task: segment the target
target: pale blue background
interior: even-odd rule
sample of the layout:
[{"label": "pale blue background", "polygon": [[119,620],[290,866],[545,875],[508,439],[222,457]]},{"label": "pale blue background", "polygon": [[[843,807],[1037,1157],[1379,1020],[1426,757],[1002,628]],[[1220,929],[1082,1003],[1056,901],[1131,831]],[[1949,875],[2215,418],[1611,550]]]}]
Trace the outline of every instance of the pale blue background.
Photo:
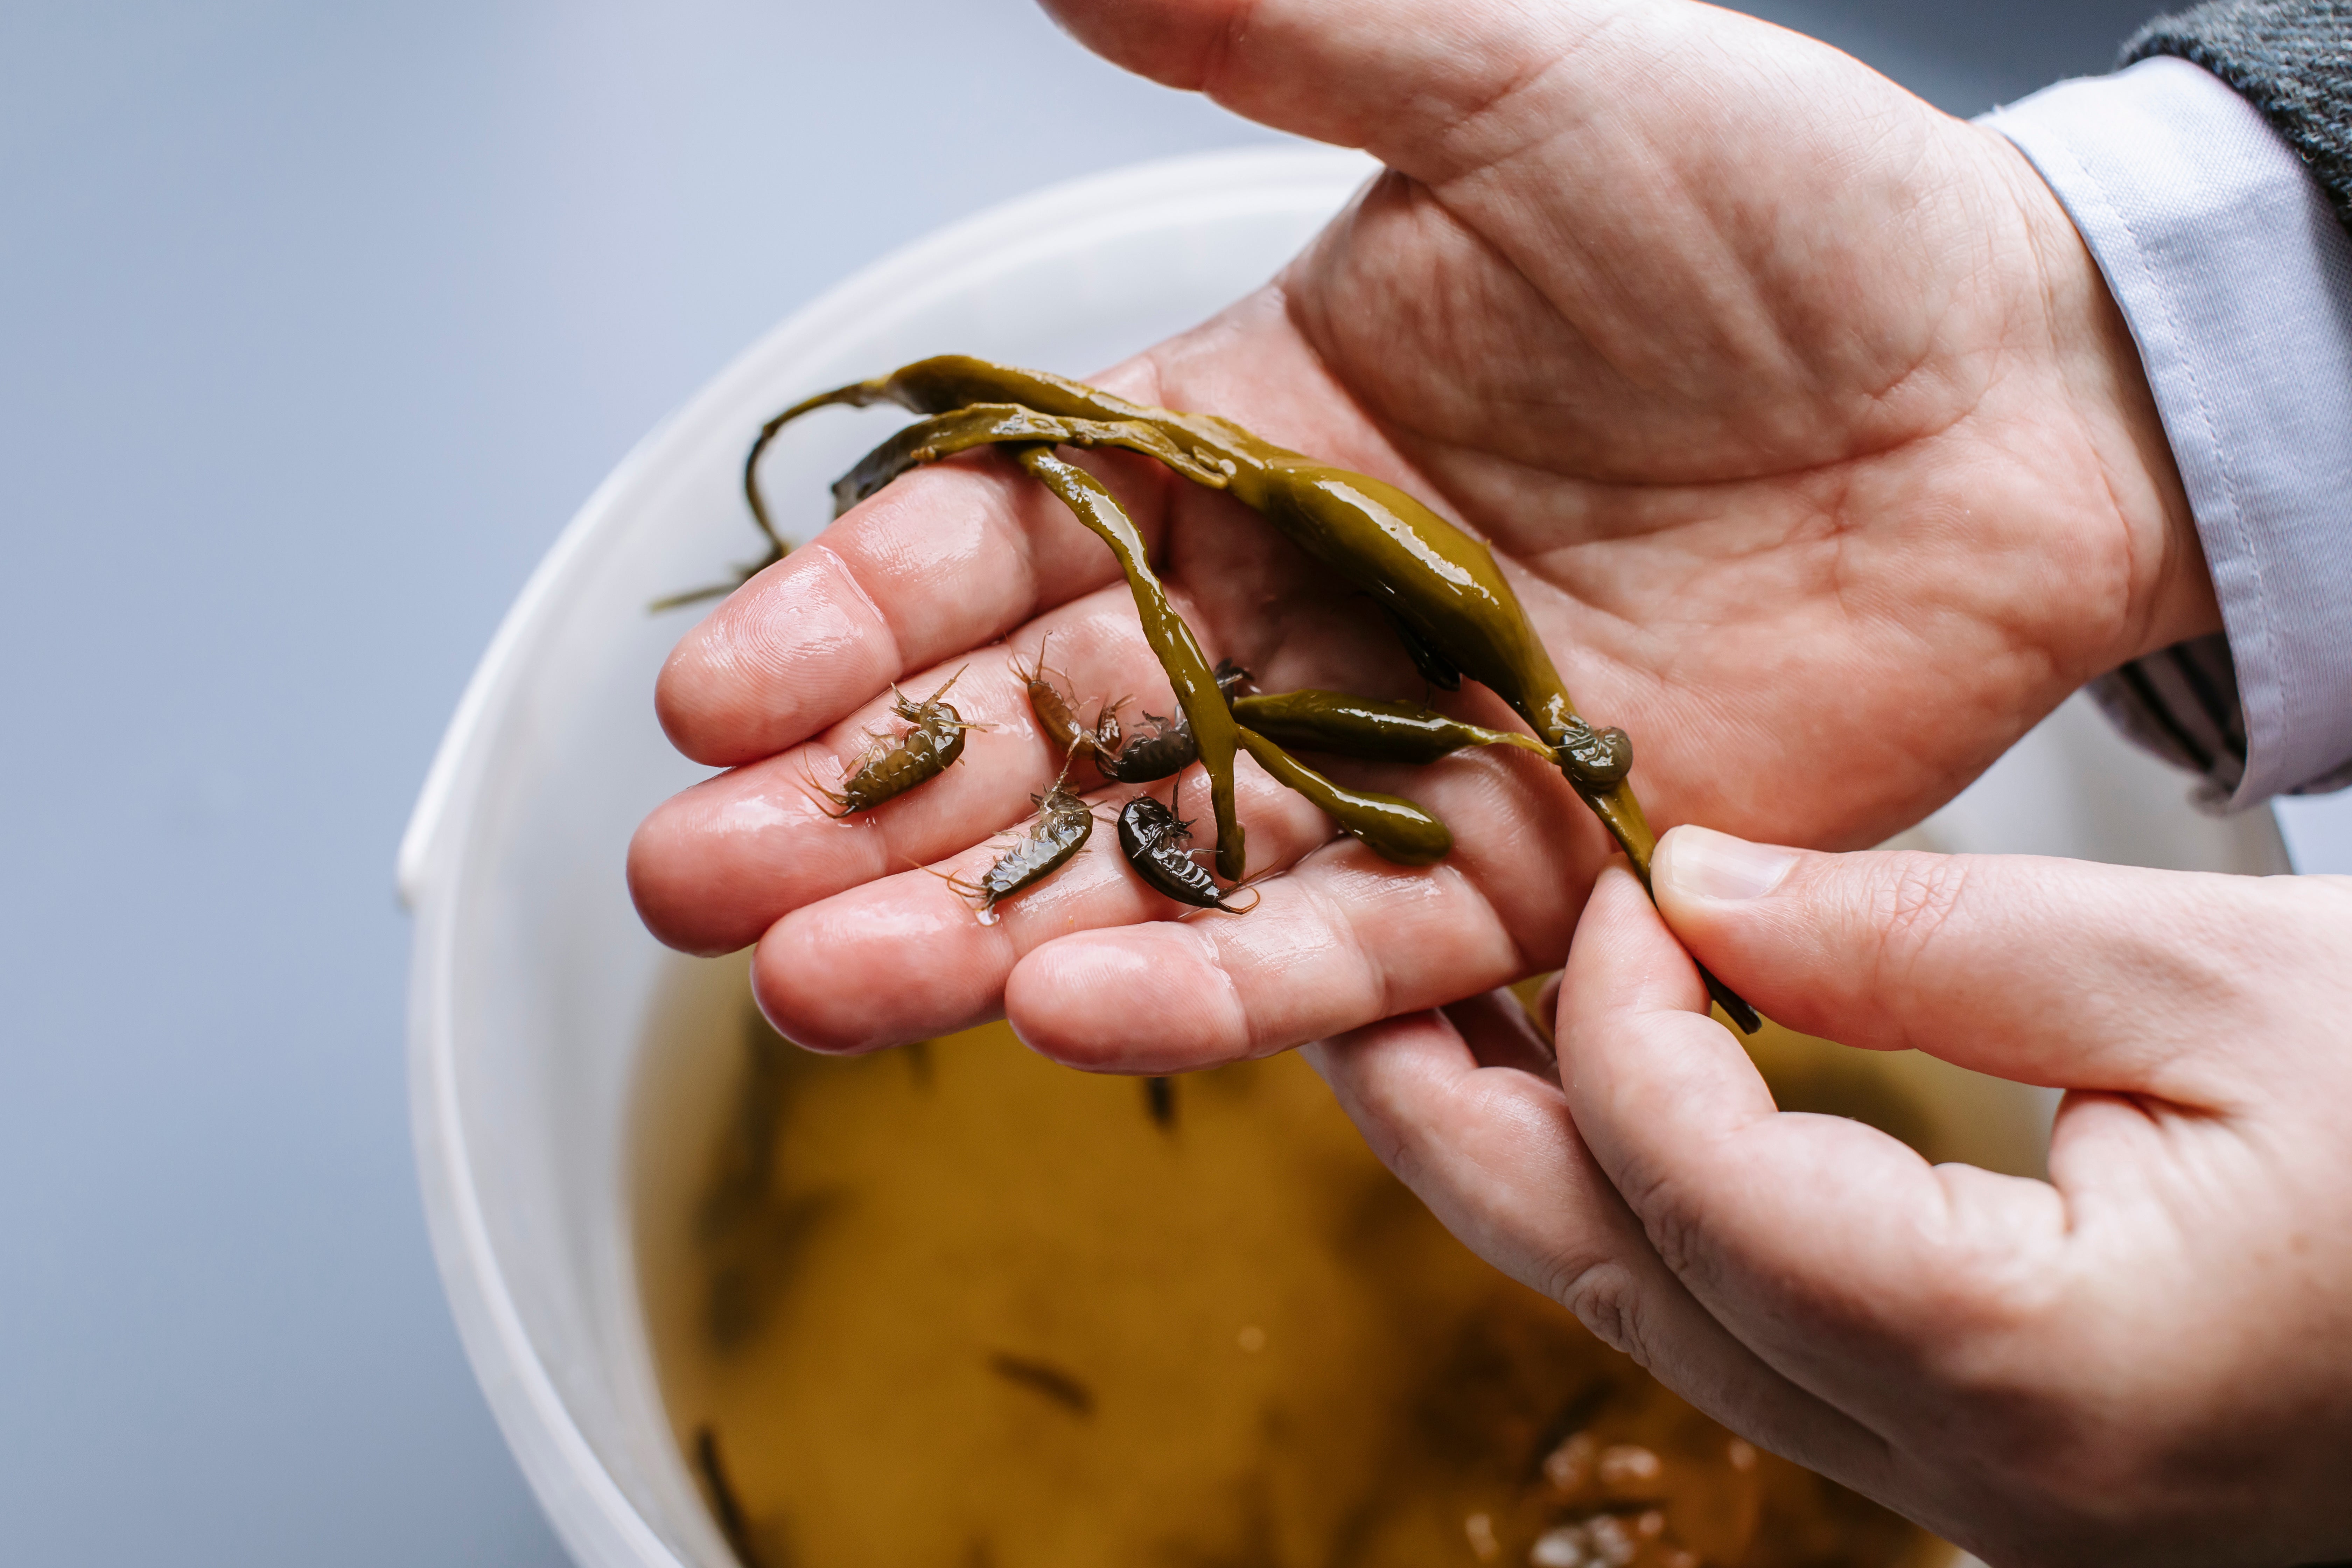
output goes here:
[{"label": "pale blue background", "polygon": [[[634,440],[754,335],[829,282],[908,237],[1023,189],[1141,158],[1270,139],[1210,107],[1129,79],[1082,54],[1017,0],[867,0],[862,4],[22,5],[0,9],[0,1561],[88,1564],[556,1563],[562,1556],[499,1443],[451,1332],[425,1244],[407,1150],[401,1011],[407,931],[390,894],[392,850],[436,736],[501,610],[575,505]],[[1769,6],[1964,113],[2106,60],[2141,4],[1849,4]]]}]

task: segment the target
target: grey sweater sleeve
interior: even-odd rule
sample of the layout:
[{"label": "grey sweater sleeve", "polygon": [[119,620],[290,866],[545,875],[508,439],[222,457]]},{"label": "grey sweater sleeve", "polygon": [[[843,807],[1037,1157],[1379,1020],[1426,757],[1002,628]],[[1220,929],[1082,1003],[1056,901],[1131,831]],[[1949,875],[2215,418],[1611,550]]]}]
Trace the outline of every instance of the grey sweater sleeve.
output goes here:
[{"label": "grey sweater sleeve", "polygon": [[[2131,663],[2094,684],[2093,693],[2115,721],[2142,745],[2202,775],[2201,799],[2223,809],[2252,805],[2272,794],[2325,792],[2352,782],[2352,761],[2339,734],[2347,724],[2347,694],[2333,691],[2352,659],[2340,614],[2315,613],[2298,600],[2330,597],[2352,556],[2352,512],[2325,500],[2341,478],[2329,450],[2352,449],[2352,428],[2336,428],[2345,399],[2334,375],[2267,389],[2225,363],[2231,351],[2255,352],[2263,335],[2227,298],[2269,282],[2245,263],[2259,223],[2239,216],[2249,233],[2237,238],[2187,239],[2228,226],[2217,209],[2234,205],[2244,174],[2208,141],[2177,168],[2216,187],[2202,216],[2190,195],[2172,237],[2132,211],[2095,222],[2095,176],[2061,174],[2050,142],[2003,125],[2053,180],[2117,290],[2144,353],[2178,363],[2148,365],[2215,573],[2229,630]],[[2195,65],[2235,91],[2303,166],[2343,232],[2352,232],[2352,0],[2219,0],[2150,22],[2123,49],[2126,64],[2168,56]],[[2284,234],[2284,247],[2321,259],[2291,297],[2320,300],[2319,319],[2295,323],[2294,342],[2319,346],[2352,332],[2352,300],[2340,272],[2343,243]],[[2144,252],[2137,292],[2117,263],[2125,251]],[[2337,369],[2341,356],[2313,351],[2295,370]],[[2279,510],[2258,493],[2263,483],[2303,504]],[[2232,481],[2231,465],[2263,470]],[[2280,222],[2275,202],[2261,222]]]},{"label": "grey sweater sleeve", "polygon": [[2127,64],[2159,55],[2185,58],[2221,79],[2252,103],[2301,157],[2327,193],[2338,217],[2352,228],[2352,0],[2216,0],[2181,13],[2157,17],[2125,45],[2120,63]]}]

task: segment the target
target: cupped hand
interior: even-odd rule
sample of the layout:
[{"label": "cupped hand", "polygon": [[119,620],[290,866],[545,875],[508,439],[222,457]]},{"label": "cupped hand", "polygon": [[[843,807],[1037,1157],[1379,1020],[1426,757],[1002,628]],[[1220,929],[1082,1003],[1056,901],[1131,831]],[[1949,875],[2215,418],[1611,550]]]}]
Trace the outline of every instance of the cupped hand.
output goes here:
[{"label": "cupped hand", "polygon": [[[1129,398],[1225,415],[1283,444],[1405,485],[1491,541],[1584,712],[1633,735],[1636,786],[1658,825],[1697,820],[1758,837],[1840,847],[1874,841],[1939,805],[2080,682],[2128,658],[2219,624],[2184,503],[2126,329],[2061,208],[2018,153],[1818,43],[1695,4],[1515,5],[1488,0],[1059,0],[1061,20],[1111,59],[1275,125],[1375,153],[1388,169],[1266,289],[1100,379]],[[1125,872],[1108,835],[986,930],[927,868],[971,873],[1056,771],[1011,669],[1044,645],[1084,703],[1127,693],[1171,712],[1107,551],[1002,460],[982,458],[906,477],[743,588],[681,644],[660,681],[662,721],[688,755],[730,770],[656,812],[632,847],[631,886],[649,926],[675,945],[715,952],[759,940],[758,994],[781,1028],[812,1047],[859,1049],[932,1035],[1005,1011],[1033,1046],[1086,1066],[1154,1071],[1263,1053],[1557,964],[1609,844],[1540,758],[1477,756],[1364,780],[1424,802],[1454,829],[1456,854],[1422,871],[1387,867],[1243,763],[1257,912],[1183,921]],[[1423,689],[1375,616],[1237,506],[1130,459],[1087,458],[1125,498],[1210,656],[1239,658],[1265,683],[1418,696]],[[884,720],[891,680],[923,697],[953,676],[964,717],[989,722],[949,774],[845,826],[814,800]],[[1510,723],[1487,693],[1467,692],[1465,714]]]},{"label": "cupped hand", "polygon": [[[1507,996],[1386,1022],[1311,1048],[1314,1058],[1377,1150],[1463,1236],[1729,1426],[1906,1512],[1997,1564],[2274,1564],[2352,1555],[2352,1150],[2342,1121],[2352,1099],[2352,880],[2175,874],[2031,858],[1782,851],[1685,826],[1660,847],[1654,910],[1624,872],[1608,872],[1583,915],[1559,991],[1556,1062]],[[1770,1014],[1801,1029],[1872,1049],[1915,1048],[1999,1077],[2063,1088],[2044,1183],[1927,1161],[1859,1121],[1780,1111],[1740,1045],[1705,1015],[1706,994],[1677,942]]]}]

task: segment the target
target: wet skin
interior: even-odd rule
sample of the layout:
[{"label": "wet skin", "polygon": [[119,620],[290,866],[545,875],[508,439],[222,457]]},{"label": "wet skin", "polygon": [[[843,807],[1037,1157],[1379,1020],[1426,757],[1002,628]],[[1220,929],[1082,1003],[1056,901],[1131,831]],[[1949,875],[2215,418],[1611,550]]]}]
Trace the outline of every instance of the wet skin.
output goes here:
[{"label": "wet skin", "polygon": [[[1416,494],[1484,540],[1577,701],[1638,739],[1633,782],[1658,826],[1695,820],[1751,837],[1841,847],[1874,842],[1941,804],[2087,677],[2219,622],[2130,338],[2055,199],[2005,142],[1937,113],[1835,52],[1728,14],[1664,5],[1597,24],[1576,8],[1419,25],[1274,4],[1229,47],[1177,12],[1133,33],[1110,12],[1071,13],[1083,36],[1133,67],[1295,131],[1371,148],[1391,168],[1267,289],[1092,383],[1131,405],[1219,411],[1265,438]],[[631,887],[656,934],[701,952],[760,942],[759,994],[788,1033],[831,1049],[929,1036],[1002,1008],[1039,1049],[1094,1067],[1183,1067],[1276,1049],[1556,964],[1610,844],[1557,771],[1495,747],[1412,772],[1333,763],[1335,780],[1414,799],[1453,830],[1453,853],[1426,870],[1387,866],[1241,761],[1234,806],[1265,901],[1247,920],[1171,922],[1157,896],[1087,882],[1091,854],[1014,903],[992,932],[903,858],[959,868],[1058,772],[999,643],[1033,650],[1046,629],[1076,692],[1132,692],[1146,709],[1175,710],[1108,552],[1050,496],[1001,458],[976,453],[905,475],[739,591],[680,643],[656,694],[665,728],[689,756],[730,770],[655,813],[632,847]],[[1129,454],[1061,449],[1123,501],[1156,573],[1211,656],[1240,658],[1268,685],[1420,698],[1429,688],[1364,601],[1240,502]],[[960,765],[849,827],[823,821],[792,783],[804,753],[835,765],[898,681],[928,691],[969,659],[957,706],[982,721]],[[1490,729],[1518,727],[1500,700],[1471,687],[1438,705]]]}]

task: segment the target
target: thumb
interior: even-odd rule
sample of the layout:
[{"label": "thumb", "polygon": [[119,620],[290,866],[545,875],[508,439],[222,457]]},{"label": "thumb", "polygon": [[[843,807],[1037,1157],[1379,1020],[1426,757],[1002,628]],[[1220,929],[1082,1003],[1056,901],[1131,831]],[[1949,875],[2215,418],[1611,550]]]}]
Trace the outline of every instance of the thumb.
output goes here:
[{"label": "thumb", "polygon": [[2037,857],[1874,852],[1832,855],[1755,844],[1702,827],[1680,826],[1661,840],[1653,869],[1656,904],[1676,935],[1696,957],[1778,1022],[1807,1033],[1874,1049],[1915,1048],[1992,1076],[2051,1086],[2155,1094],[2180,1104],[2210,1104],[2222,1087],[2198,1068],[2204,1047],[2264,1011],[2250,986],[2278,919],[2259,879],[2159,871]]},{"label": "thumb", "polygon": [[1641,179],[1655,179],[1651,132],[1668,133],[1682,157],[1739,144],[1700,120],[1724,120],[1729,94],[1659,90],[1701,59],[1716,70],[1852,89],[1871,74],[1830,48],[1758,20],[1695,5],[1631,6],[1591,0],[1533,6],[1497,0],[1042,0],[1049,14],[1085,46],[1115,63],[1168,86],[1202,92],[1244,117],[1320,141],[1368,150],[1397,170],[1432,184],[1566,135],[1587,155],[1571,158],[1594,183],[1634,165]]},{"label": "thumb", "polygon": [[1047,12],[1087,47],[1115,63],[1170,87],[1200,91],[1249,119],[1328,142],[1368,148],[1393,164],[1390,153],[1426,141],[1437,129],[1459,123],[1552,52],[1546,36],[1560,20],[1456,0],[1043,0]]}]

